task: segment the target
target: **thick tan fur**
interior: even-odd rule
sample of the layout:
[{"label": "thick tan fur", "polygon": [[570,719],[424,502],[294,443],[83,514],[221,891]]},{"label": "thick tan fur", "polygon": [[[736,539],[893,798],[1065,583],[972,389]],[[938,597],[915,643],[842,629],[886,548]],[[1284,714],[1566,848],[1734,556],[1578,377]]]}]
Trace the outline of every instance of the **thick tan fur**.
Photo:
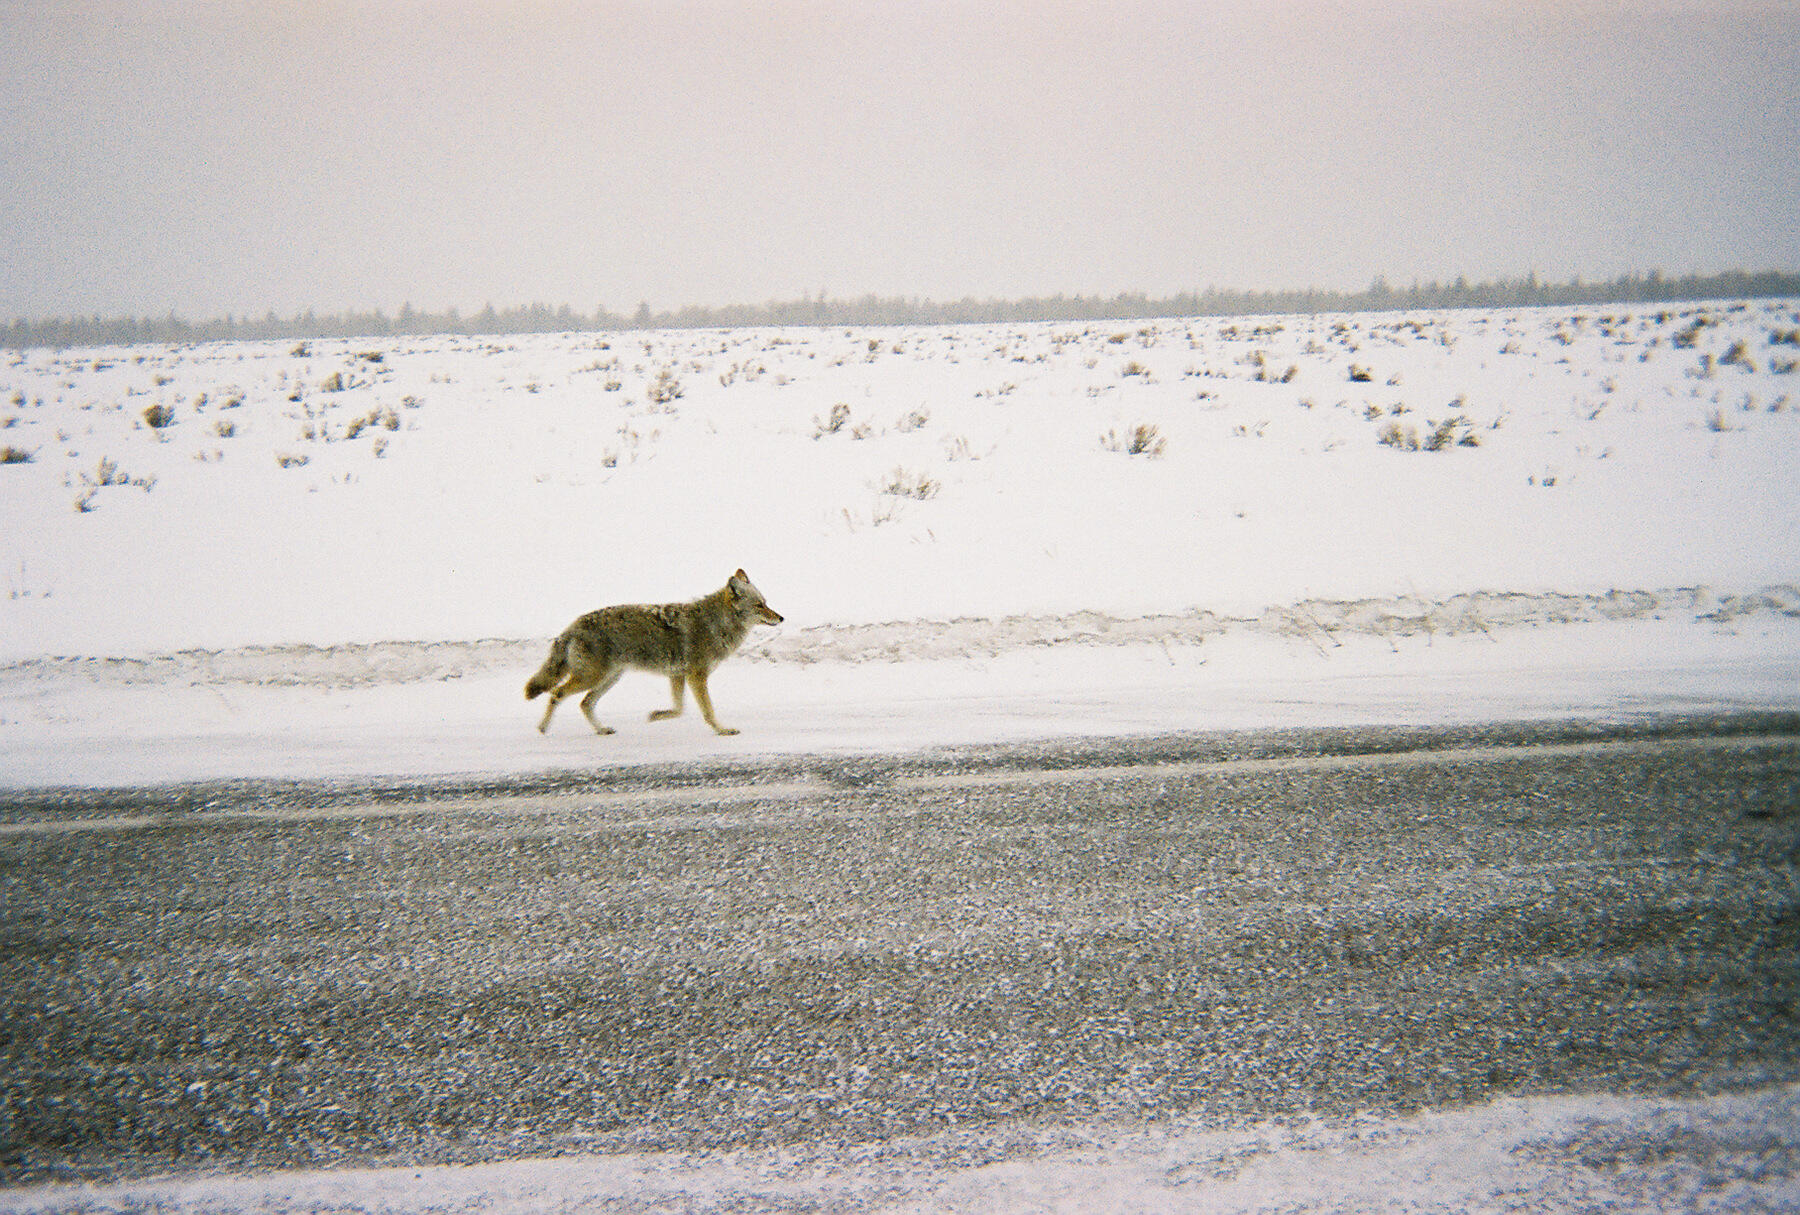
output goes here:
[{"label": "thick tan fur", "polygon": [[551,696],[538,729],[546,732],[559,701],[585,691],[579,704],[584,716],[599,735],[615,732],[595,719],[593,705],[630,668],[668,675],[671,684],[672,708],[651,712],[651,721],[677,717],[684,711],[684,690],[691,687],[706,723],[722,736],[739,733],[717,722],[707,684],[710,672],[741,645],[753,624],[778,624],[783,621],[739,568],[720,590],[692,602],[658,605],[621,605],[604,608],[579,617],[555,641],[544,664],[524,686],[527,700],[548,692]]}]

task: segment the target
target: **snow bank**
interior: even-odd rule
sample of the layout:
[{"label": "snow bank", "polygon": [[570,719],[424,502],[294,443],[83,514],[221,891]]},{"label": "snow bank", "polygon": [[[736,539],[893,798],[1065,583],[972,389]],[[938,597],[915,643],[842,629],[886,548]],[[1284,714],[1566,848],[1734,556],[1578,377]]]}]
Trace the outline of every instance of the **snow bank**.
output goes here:
[{"label": "snow bank", "polygon": [[1622,722],[1663,714],[1800,708],[1800,614],[1778,607],[1724,618],[1665,606],[1638,616],[1588,618],[1589,610],[1617,611],[1615,598],[1587,607],[1564,597],[1518,613],[1520,620],[1567,614],[1581,623],[1516,623],[1427,630],[1423,622],[1460,619],[1456,610],[1318,604],[1230,622],[1216,617],[1117,620],[1096,615],[827,628],[770,636],[718,670],[711,683],[721,719],[744,733],[720,739],[696,715],[650,724],[647,713],[668,703],[665,680],[629,676],[599,704],[599,715],[619,733],[597,739],[569,704],[543,736],[534,729],[542,709],[521,699],[522,682],[543,656],[544,642],[414,643],[187,652],[148,659],[33,660],[0,670],[0,786],[133,785],[246,777],[293,778],[527,773],[771,754],[872,753],[980,743],[1212,730],[1573,718]]}]

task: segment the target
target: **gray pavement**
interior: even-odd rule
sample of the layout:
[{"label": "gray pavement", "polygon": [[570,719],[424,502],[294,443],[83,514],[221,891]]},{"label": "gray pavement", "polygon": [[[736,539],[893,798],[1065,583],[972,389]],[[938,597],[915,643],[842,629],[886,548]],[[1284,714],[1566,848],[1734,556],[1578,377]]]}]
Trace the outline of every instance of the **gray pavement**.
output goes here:
[{"label": "gray pavement", "polygon": [[[826,1152],[952,1129],[1141,1124],[1165,1118],[1226,1128],[1287,1115],[1401,1114],[1522,1094],[1585,1092],[1697,1094],[1800,1080],[1800,716],[1666,720],[1629,729],[1573,725],[1215,735],[417,783],[259,783],[0,795],[0,1184],[273,1166],[451,1162],[635,1149],[695,1152],[789,1144]],[[937,1140],[992,1153],[994,1134]]]}]

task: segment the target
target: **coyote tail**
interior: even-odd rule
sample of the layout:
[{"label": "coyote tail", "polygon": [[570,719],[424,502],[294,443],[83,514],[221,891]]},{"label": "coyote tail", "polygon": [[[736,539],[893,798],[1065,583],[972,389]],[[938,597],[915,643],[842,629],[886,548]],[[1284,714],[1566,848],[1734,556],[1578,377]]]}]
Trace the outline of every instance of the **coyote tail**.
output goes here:
[{"label": "coyote tail", "polygon": [[567,639],[560,636],[553,644],[546,660],[525,685],[525,696],[529,701],[551,689],[567,671]]}]

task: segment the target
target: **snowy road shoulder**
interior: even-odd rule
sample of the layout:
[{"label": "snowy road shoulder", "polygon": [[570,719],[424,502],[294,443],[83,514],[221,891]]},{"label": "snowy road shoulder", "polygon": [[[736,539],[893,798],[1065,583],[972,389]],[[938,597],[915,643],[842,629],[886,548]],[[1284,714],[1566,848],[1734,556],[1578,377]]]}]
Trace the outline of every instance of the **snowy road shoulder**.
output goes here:
[{"label": "snowy road shoulder", "polygon": [[1519,1098],[1405,1118],[1295,1119],[1223,1131],[1173,1120],[1142,1128],[1012,1126],[841,1148],[808,1146],[702,1154],[646,1153],[525,1160],[494,1164],[258,1173],[0,1191],[0,1211],[36,1215],[160,1210],[266,1215],[303,1211],[512,1213],[633,1211],[1014,1212],[1256,1212],[1408,1211],[1517,1212],[1593,1209],[1628,1212],[1792,1210],[1800,1201],[1800,1086],[1785,1086],[1687,1099],[1570,1096]]},{"label": "snowy road shoulder", "polygon": [[[1283,727],[1444,724],[1570,718],[1618,722],[1665,714],[1800,709],[1800,616],[1766,609],[1725,620],[1679,615],[1513,625],[1455,632],[1269,627],[1218,628],[1184,640],[1089,622],[1087,635],[1039,637],[1017,621],[883,627],[882,635],[793,647],[785,635],[726,663],[712,681],[720,715],[744,734],[719,739],[693,714],[671,723],[645,720],[668,696],[663,680],[630,676],[600,703],[599,713],[620,732],[599,740],[571,713],[541,736],[519,690],[540,649],[523,641],[184,653],[146,660],[24,663],[0,670],[0,786],[133,786],[224,779],[519,774],[706,759],[812,753],[877,753],[966,744]],[[946,633],[959,639],[939,655]]]}]

